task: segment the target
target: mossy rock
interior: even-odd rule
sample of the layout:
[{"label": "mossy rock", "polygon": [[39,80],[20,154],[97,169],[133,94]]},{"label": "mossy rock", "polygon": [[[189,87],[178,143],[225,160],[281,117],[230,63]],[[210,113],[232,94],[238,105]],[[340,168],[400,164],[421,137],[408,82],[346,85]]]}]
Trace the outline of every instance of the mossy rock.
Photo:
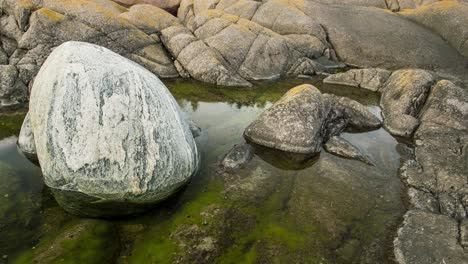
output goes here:
[{"label": "mossy rock", "polygon": [[113,263],[118,255],[120,245],[117,231],[113,223],[105,221],[89,219],[84,220],[78,219],[63,227],[53,235],[44,237],[34,248],[25,252],[13,262],[18,264],[27,263],[65,263],[69,264],[78,263],[94,263],[98,264],[105,263]]}]

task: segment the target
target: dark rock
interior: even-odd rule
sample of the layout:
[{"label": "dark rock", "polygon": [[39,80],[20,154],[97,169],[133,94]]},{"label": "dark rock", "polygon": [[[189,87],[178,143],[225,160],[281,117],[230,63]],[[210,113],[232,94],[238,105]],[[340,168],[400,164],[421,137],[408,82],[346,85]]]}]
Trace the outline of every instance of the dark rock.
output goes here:
[{"label": "dark rock", "polygon": [[417,190],[413,188],[409,188],[408,190],[408,194],[409,200],[411,204],[411,209],[414,209],[427,211],[433,213],[439,213],[439,204],[436,198],[430,193],[422,191]]},{"label": "dark rock", "polygon": [[233,171],[243,167],[252,159],[254,154],[252,146],[246,143],[240,143],[242,144],[235,145],[226,155],[223,160],[221,164],[222,168],[226,171]]},{"label": "dark rock", "polygon": [[361,152],[358,148],[354,146],[348,141],[338,136],[335,136],[330,138],[324,146],[325,150],[330,153],[346,158],[350,159],[354,159],[365,163],[370,165],[374,165],[371,159],[366,155]]}]

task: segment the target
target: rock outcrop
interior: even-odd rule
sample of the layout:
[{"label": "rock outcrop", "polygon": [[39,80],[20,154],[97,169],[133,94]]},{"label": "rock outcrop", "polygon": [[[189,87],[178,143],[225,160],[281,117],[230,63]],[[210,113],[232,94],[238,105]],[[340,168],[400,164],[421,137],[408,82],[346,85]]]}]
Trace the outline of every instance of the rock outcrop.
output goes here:
[{"label": "rock outcrop", "polygon": [[387,81],[391,74],[391,72],[383,69],[373,68],[375,69],[354,69],[341,73],[334,74],[327,77],[322,81],[325,83],[332,84],[336,84],[350,86],[365,89],[376,92],[380,92],[382,88]]},{"label": "rock outcrop", "polygon": [[259,115],[256,120],[249,125],[244,132],[244,136],[247,140],[260,145],[288,152],[304,154],[315,154],[321,151],[323,144],[331,137],[340,133],[346,128],[356,130],[371,130],[379,128],[381,124],[379,119],[372,114],[363,106],[357,102],[346,98],[338,97],[328,94],[322,94],[318,89],[311,85],[301,85],[290,90],[278,101],[271,107]]},{"label": "rock outcrop", "polygon": [[67,42],[54,50],[42,67],[34,83],[30,105],[30,118],[38,156],[46,185],[50,187],[56,199],[62,207],[73,213],[91,216],[101,216],[125,214],[136,212],[169,196],[187,182],[198,168],[198,151],[188,125],[185,121],[175,100],[158,78],[140,66],[102,47],[80,42]]},{"label": "rock outcrop", "polygon": [[10,108],[20,106],[27,100],[28,94],[28,90],[26,86],[17,78],[19,73],[15,66],[9,65],[0,65],[0,109],[5,108]]},{"label": "rock outcrop", "polygon": [[406,10],[398,14],[401,15],[427,27],[436,32],[446,40],[465,57],[468,57],[468,4],[459,3],[452,1],[443,1],[412,10]]},{"label": "rock outcrop", "polygon": [[468,145],[468,94],[466,89],[459,87],[447,80],[441,80],[433,87],[420,118],[421,123],[414,136],[415,146],[414,157],[404,163],[401,169],[401,176],[404,182],[410,187],[411,209],[405,216],[405,220],[395,241],[395,254],[399,263],[410,263],[441,262],[465,263],[468,259],[463,251],[464,239],[464,223],[467,216],[467,207],[468,187],[467,183],[468,157],[466,150]]},{"label": "rock outcrop", "polygon": [[435,79],[431,73],[423,70],[418,70],[411,69],[396,71],[392,74],[383,90],[380,104],[382,108],[382,113],[384,117],[384,127],[393,135],[405,137],[410,137],[419,124],[418,117],[419,112],[423,106],[430,91],[431,87],[435,82]]}]

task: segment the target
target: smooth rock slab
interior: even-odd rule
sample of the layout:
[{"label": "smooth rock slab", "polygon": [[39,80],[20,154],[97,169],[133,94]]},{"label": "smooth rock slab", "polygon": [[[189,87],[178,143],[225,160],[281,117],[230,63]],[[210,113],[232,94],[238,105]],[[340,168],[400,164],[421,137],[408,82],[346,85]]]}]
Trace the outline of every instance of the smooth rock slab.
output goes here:
[{"label": "smooth rock slab", "polygon": [[34,135],[38,157],[44,177],[46,185],[50,187],[60,205],[72,213],[94,216],[106,216],[133,213],[166,198],[186,183],[197,170],[199,157],[194,139],[177,103],[162,82],[149,71],[111,51],[95,45],[78,42],[67,42],[55,49],[44,64],[34,82],[30,105],[30,117]]}]

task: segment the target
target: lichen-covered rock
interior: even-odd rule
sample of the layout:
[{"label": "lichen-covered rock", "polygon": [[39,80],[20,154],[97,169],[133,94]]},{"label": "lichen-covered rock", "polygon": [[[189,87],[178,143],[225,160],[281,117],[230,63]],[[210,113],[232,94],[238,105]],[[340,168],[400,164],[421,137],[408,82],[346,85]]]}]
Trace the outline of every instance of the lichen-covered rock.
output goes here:
[{"label": "lichen-covered rock", "polygon": [[187,182],[198,167],[198,152],[191,132],[175,100],[158,78],[140,66],[102,47],[80,42],[67,42],[54,50],[41,69],[34,83],[30,105],[30,118],[35,140],[38,158],[40,162],[46,185],[50,187],[60,205],[72,213],[96,216],[132,213],[166,198]]},{"label": "lichen-covered rock", "polygon": [[436,82],[434,78],[428,71],[413,69],[401,70],[396,71],[392,74],[383,90],[380,104],[382,108],[382,113],[384,117],[384,127],[393,135],[405,137],[411,136],[419,124],[417,117],[426,100],[432,85]]},{"label": "lichen-covered rock", "polygon": [[311,85],[301,85],[290,90],[279,100],[271,107],[259,115],[256,120],[247,127],[244,133],[244,137],[251,142],[264,146],[288,152],[304,154],[315,154],[321,151],[323,144],[331,137],[340,133],[346,128],[358,130],[376,129],[381,125],[380,120],[371,113],[363,106],[357,102],[349,99],[327,94],[322,94],[318,89]]},{"label": "lichen-covered rock", "polygon": [[171,12],[176,12],[178,7],[179,6],[181,1],[179,0],[113,0],[113,1],[125,6],[130,6],[143,4],[147,4],[152,5]]},{"label": "lichen-covered rock", "polygon": [[462,246],[458,243],[459,233],[458,224],[455,220],[443,215],[432,214],[424,211],[411,210],[405,214],[403,225],[398,231],[398,237],[394,240],[396,262],[401,264],[408,263],[416,264],[435,263],[466,263],[468,258],[464,252]]},{"label": "lichen-covered rock", "polygon": [[24,154],[24,156],[32,162],[38,165],[38,161],[36,148],[34,140],[34,136],[30,120],[29,113],[28,113],[25,118],[22,125],[19,136],[18,137],[18,142],[17,142],[19,150]]},{"label": "lichen-covered rock", "polygon": [[380,91],[383,86],[391,75],[391,72],[383,69],[374,68],[372,69],[355,69],[347,71],[348,72],[334,74],[329,76],[323,80],[324,83],[335,84],[350,86],[365,89],[376,92]]},{"label": "lichen-covered rock", "polygon": [[342,138],[337,136],[333,136],[328,140],[324,146],[325,150],[330,153],[346,158],[350,159],[354,159],[365,163],[370,165],[374,165],[371,159],[366,155],[361,152],[358,148],[354,146],[348,141]]}]

